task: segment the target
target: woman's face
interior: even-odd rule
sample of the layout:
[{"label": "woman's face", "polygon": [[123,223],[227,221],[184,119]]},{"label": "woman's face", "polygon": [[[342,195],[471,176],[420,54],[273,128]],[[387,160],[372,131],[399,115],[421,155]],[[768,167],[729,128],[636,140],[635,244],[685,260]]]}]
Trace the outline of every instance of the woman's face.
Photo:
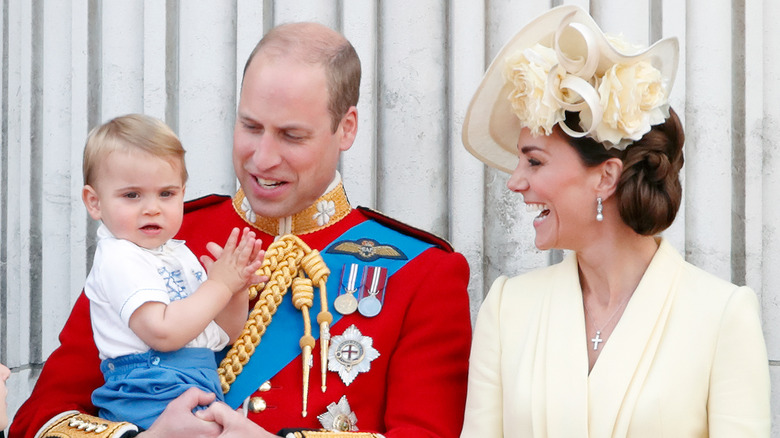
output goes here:
[{"label": "woman's face", "polygon": [[7,404],[6,399],[7,393],[6,382],[10,374],[10,370],[4,365],[0,363],[0,430],[4,430],[8,426],[7,408]]},{"label": "woman's face", "polygon": [[596,187],[600,180],[600,167],[589,168],[585,166],[574,148],[556,132],[548,136],[533,137],[528,129],[523,129],[519,137],[518,146],[519,164],[511,176],[507,184],[509,189],[522,194],[528,211],[539,212],[533,222],[536,233],[535,245],[542,250],[554,248],[579,250],[592,233],[586,231],[595,223],[596,209]]}]

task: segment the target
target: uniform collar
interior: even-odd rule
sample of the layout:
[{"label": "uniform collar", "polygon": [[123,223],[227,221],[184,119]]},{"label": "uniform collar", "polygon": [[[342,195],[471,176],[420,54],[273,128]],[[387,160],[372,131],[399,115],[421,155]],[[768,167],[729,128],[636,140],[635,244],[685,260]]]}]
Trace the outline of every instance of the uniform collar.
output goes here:
[{"label": "uniform collar", "polygon": [[334,224],[348,215],[352,209],[348,200],[338,172],[324,194],[307,208],[291,216],[279,218],[264,217],[255,214],[240,187],[233,199],[234,208],[241,218],[254,227],[261,231],[273,236],[280,236],[288,234],[300,235],[318,231]]}]

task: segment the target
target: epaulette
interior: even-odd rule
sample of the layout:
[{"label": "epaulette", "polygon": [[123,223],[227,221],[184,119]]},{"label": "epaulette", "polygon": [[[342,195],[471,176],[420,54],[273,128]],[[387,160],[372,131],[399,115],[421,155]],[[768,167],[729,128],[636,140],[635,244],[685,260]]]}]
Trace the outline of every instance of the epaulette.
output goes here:
[{"label": "epaulette", "polygon": [[360,206],[356,208],[370,218],[390,228],[411,236],[428,243],[435,245],[448,252],[454,252],[452,245],[446,240],[427,231],[425,231],[399,221],[371,208]]},{"label": "epaulette", "polygon": [[230,196],[224,195],[211,194],[188,201],[184,203],[184,213],[188,213],[207,207],[217,204],[225,200],[230,198]]}]

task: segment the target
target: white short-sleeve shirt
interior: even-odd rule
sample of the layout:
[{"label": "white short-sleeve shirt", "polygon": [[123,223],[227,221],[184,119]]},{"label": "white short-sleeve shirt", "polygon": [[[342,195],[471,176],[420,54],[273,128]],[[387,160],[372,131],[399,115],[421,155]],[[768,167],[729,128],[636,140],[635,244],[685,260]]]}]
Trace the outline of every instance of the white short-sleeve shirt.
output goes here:
[{"label": "white short-sleeve shirt", "polygon": [[[208,276],[195,256],[182,241],[171,239],[159,248],[151,250],[140,247],[129,241],[115,238],[102,223],[97,231],[98,241],[92,268],[85,283],[85,292],[90,301],[90,312],[94,338],[102,360],[130,354],[147,352],[150,348],[129,328],[129,320],[134,311],[147,302],[160,302],[166,304],[191,295]],[[185,346],[207,348],[218,351],[224,348],[229,341],[228,334],[212,320],[203,332]]]}]

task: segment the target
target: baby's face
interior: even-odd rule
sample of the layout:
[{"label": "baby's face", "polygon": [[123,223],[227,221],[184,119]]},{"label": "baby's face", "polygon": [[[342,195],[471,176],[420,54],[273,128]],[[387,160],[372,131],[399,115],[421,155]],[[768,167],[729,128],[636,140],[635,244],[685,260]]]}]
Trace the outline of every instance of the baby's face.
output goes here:
[{"label": "baby's face", "polygon": [[175,235],[181,226],[183,215],[184,182],[182,178],[182,169],[183,163],[179,160],[168,160],[143,152],[134,151],[130,152],[112,152],[100,164],[96,175],[94,191],[94,200],[89,201],[89,195],[85,195],[89,213],[95,219],[100,219],[115,237],[131,241],[141,247],[149,249],[157,248]]}]

